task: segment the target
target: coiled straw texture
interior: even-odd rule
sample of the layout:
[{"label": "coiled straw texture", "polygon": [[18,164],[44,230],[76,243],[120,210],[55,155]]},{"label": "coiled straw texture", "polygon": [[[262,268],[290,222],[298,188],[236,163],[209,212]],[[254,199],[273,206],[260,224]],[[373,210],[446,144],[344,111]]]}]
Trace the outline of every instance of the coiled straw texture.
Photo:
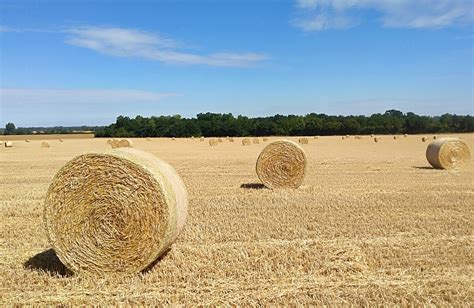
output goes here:
[{"label": "coiled straw texture", "polygon": [[113,273],[118,274],[134,274],[146,268],[169,248],[183,228],[187,217],[187,195],[183,182],[171,166],[152,155],[132,148],[115,149],[81,155],[68,162],[55,176],[46,196],[44,208],[44,216],[46,231],[51,244],[59,258],[72,272],[83,274],[104,275]]},{"label": "coiled straw texture", "polygon": [[264,185],[271,189],[284,188],[298,188],[302,183],[306,173],[307,159],[304,151],[299,145],[292,141],[286,140],[279,140],[270,143],[262,150],[257,160],[256,167],[256,171],[258,176]]},{"label": "coiled straw texture", "polygon": [[458,169],[467,163],[470,159],[470,151],[466,143],[462,140],[458,138],[441,138],[434,141],[429,144],[426,151],[426,157],[428,161],[434,168],[441,169]]}]

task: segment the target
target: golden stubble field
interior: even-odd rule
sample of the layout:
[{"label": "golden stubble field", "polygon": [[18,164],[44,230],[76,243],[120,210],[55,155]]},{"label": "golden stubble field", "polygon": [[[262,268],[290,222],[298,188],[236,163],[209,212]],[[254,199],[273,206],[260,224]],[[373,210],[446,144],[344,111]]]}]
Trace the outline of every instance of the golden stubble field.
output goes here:
[{"label": "golden stubble field", "polygon": [[[226,141],[213,148],[198,139],[134,139],[135,147],[153,153],[173,165],[186,184],[189,196],[189,219],[184,231],[169,253],[148,271],[136,276],[100,278],[78,277],[67,272],[50,249],[43,227],[42,213],[43,199],[51,179],[61,166],[77,154],[107,148],[106,139],[50,140],[51,148],[40,148],[41,140],[14,141],[14,147],[0,149],[1,183],[0,202],[0,306],[12,304],[84,304],[88,305],[131,304],[246,305],[351,304],[358,305],[377,304],[469,306],[473,304],[474,260],[474,165],[473,161],[462,171],[445,171],[432,169],[425,158],[426,143],[421,142],[421,135],[395,139],[384,135],[379,143],[374,143],[372,138],[366,136],[360,140],[337,137],[321,137],[304,146],[309,162],[307,176],[301,189],[274,191],[261,187],[255,171],[255,162],[265,142],[244,147],[238,137],[233,144]],[[461,136],[474,153],[474,134]]]}]

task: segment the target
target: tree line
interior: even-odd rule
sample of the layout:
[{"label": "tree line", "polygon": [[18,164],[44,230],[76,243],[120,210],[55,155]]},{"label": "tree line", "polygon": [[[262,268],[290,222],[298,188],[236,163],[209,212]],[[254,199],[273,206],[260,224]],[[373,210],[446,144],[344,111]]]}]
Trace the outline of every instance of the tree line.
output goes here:
[{"label": "tree line", "polygon": [[101,126],[77,126],[65,127],[61,126],[49,127],[16,127],[14,123],[8,122],[3,130],[0,127],[0,134],[7,135],[17,135],[40,134],[78,134],[88,132],[94,132],[105,127]]},{"label": "tree line", "polygon": [[389,110],[382,114],[378,113],[370,116],[339,116],[311,113],[303,116],[297,115],[278,115],[266,117],[258,117],[252,118],[240,115],[236,117],[229,113],[200,113],[194,118],[184,118],[179,115],[169,116],[158,116],[146,117],[138,116],[131,118],[124,116],[117,117],[116,122],[103,128],[98,128],[95,132],[95,137],[175,137],[208,136],[301,136],[324,135],[393,134],[442,133],[457,133],[474,132],[474,117],[469,115],[462,115],[444,114],[440,116],[427,116],[417,115],[411,112],[406,113],[396,110]]}]

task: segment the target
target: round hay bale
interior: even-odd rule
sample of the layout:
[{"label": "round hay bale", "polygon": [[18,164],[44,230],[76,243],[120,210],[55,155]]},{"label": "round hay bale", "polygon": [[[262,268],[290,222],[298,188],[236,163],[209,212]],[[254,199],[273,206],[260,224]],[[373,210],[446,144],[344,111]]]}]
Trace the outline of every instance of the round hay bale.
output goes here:
[{"label": "round hay bale", "polygon": [[59,139],[59,142],[64,142],[64,140],[63,139]]},{"label": "round hay bale", "polygon": [[346,138],[349,138],[350,136],[351,135],[346,135]]},{"label": "round hay bale", "polygon": [[217,140],[220,144],[221,142],[222,144],[223,140],[222,138],[218,138]]},{"label": "round hay bale", "polygon": [[429,140],[430,139],[426,137],[422,137],[422,142],[425,142]]},{"label": "round hay bale", "polygon": [[30,140],[29,139],[25,139],[25,142],[30,143]]},{"label": "round hay bale", "polygon": [[259,144],[260,142],[258,138],[253,138],[252,141],[253,144]]},{"label": "round hay bale", "polygon": [[41,144],[41,148],[50,148],[50,144],[46,141],[43,141]]},{"label": "round hay bale", "polygon": [[300,144],[308,144],[309,142],[308,138],[304,137],[303,138],[299,138],[298,141]]},{"label": "round hay bale", "polygon": [[227,140],[230,142],[234,142],[234,138],[231,137]]},{"label": "round hay bale", "polygon": [[243,146],[247,146],[251,145],[251,140],[248,138],[244,138],[243,140],[242,138],[242,142],[241,140]]},{"label": "round hay bale", "polygon": [[269,139],[266,137],[265,136],[262,140],[264,141],[262,142],[267,142]]},{"label": "round hay bale", "polygon": [[191,135],[191,139],[194,139],[196,137],[192,136]]},{"label": "round hay bale", "polygon": [[44,218],[47,236],[59,259],[73,272],[98,275],[105,275],[110,273],[129,274],[140,272],[149,266],[170,247],[179,235],[185,224],[187,216],[187,196],[185,187],[181,179],[171,166],[152,155],[132,148],[125,148],[118,150],[109,150],[80,155],[69,161],[55,176],[48,190],[44,205]]},{"label": "round hay bale", "polygon": [[146,137],[146,141],[152,141],[152,139],[148,137],[147,139]]},{"label": "round hay bale", "polygon": [[112,140],[110,139],[107,140],[107,145],[111,145],[112,144]]},{"label": "round hay bale", "polygon": [[200,137],[200,141],[204,141],[206,139],[204,137]]},{"label": "round hay bale", "polygon": [[396,140],[399,138],[397,136],[393,136],[393,139]]},{"label": "round hay bale", "polygon": [[431,142],[428,146],[426,152],[426,157],[428,161],[434,168],[441,169],[456,169],[460,168],[467,163],[470,159],[470,151],[466,143],[462,140],[458,138],[440,138],[435,141]]},{"label": "round hay bale", "polygon": [[435,136],[434,134],[433,139],[436,140],[437,138],[436,134]]},{"label": "round hay bale", "polygon": [[259,178],[266,187],[274,189],[279,188],[298,188],[303,182],[306,172],[307,160],[304,150],[295,142],[287,140],[279,140],[270,143],[262,150],[257,160],[256,167],[256,172]]},{"label": "round hay bale", "polygon": [[374,137],[374,134],[369,135],[372,137]]},{"label": "round hay bale", "polygon": [[380,137],[374,137],[374,142],[376,142],[376,143],[380,141]]},{"label": "round hay bale", "polygon": [[133,141],[130,139],[127,138],[123,139],[118,139],[120,140],[114,139],[111,144],[111,145],[113,149],[119,148],[132,147],[133,147]]},{"label": "round hay bale", "polygon": [[172,141],[175,141],[177,139],[174,137],[172,137]]},{"label": "round hay bale", "polygon": [[4,143],[4,147],[13,147],[13,142],[11,141],[5,141]]},{"label": "round hay bale", "polygon": [[319,136],[314,136],[313,140],[314,139],[319,139]]},{"label": "round hay bale", "polygon": [[407,136],[408,138],[408,134],[404,134],[405,139]]},{"label": "round hay bale", "polygon": [[345,138],[345,136],[342,136],[342,140],[346,139]]},{"label": "round hay bale", "polygon": [[209,141],[209,145],[212,147],[213,146],[217,146],[219,144],[218,140],[214,139],[210,139]]}]

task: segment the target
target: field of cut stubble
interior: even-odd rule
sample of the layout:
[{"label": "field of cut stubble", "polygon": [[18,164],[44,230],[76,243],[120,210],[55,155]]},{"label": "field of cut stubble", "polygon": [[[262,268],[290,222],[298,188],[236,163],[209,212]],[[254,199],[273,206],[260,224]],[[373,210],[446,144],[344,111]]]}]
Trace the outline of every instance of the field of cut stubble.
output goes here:
[{"label": "field of cut stubble", "polygon": [[[51,179],[61,166],[78,153],[108,148],[105,139],[50,140],[51,148],[40,148],[41,140],[14,141],[14,148],[0,148],[0,306],[11,304],[70,304],[74,305],[145,304],[234,304],[239,305],[282,304],[398,304],[471,306],[474,298],[474,162],[458,172],[431,169],[425,157],[426,143],[421,142],[421,135],[395,139],[385,135],[378,144],[366,136],[360,140],[337,137],[321,137],[304,146],[309,162],[306,178],[301,189],[272,191],[261,187],[255,172],[255,163],[259,153],[266,143],[244,147],[237,137],[233,143],[226,141],[213,148],[197,139],[154,139],[150,141],[134,139],[135,147],[152,153],[173,165],[186,184],[189,196],[189,218],[184,231],[169,253],[147,272],[128,278],[88,278],[71,275],[61,264],[50,247],[43,229],[42,210],[43,199]],[[461,136],[474,153],[474,134]]]}]

